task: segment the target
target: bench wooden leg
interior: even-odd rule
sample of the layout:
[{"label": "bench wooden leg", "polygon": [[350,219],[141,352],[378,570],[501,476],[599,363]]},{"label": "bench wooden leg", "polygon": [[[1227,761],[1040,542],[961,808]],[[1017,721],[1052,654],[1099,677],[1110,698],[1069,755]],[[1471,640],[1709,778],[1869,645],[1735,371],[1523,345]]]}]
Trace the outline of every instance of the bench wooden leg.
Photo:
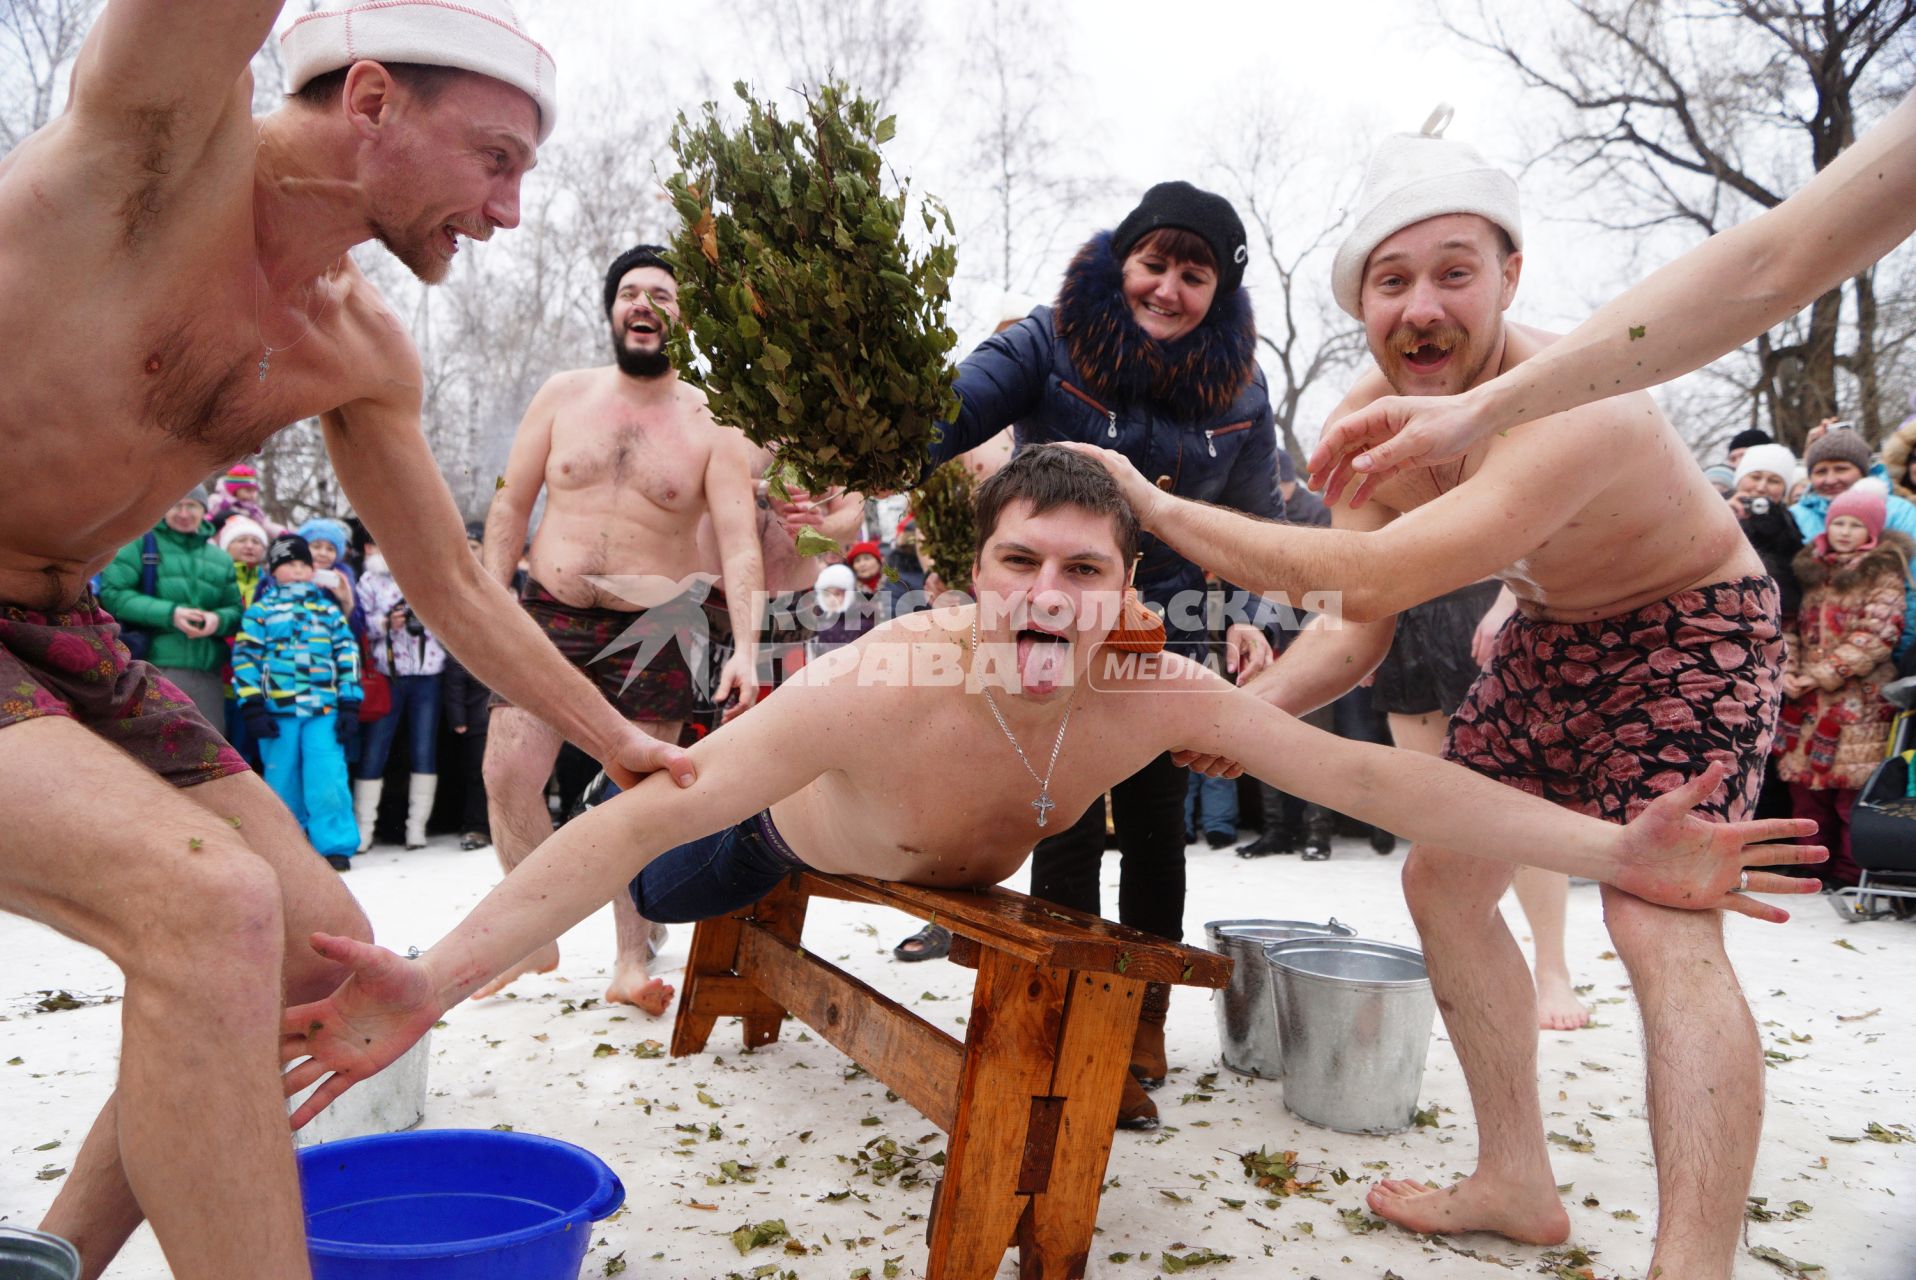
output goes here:
[{"label": "bench wooden leg", "polygon": [[757,904],[728,916],[701,921],[695,926],[670,1051],[674,1057],[703,1052],[718,1017],[740,1016],[744,1023],[745,1046],[752,1049],[775,1041],[786,1011],[737,974],[740,939],[747,922],[795,944],[802,931],[808,897],[793,878],[780,885]]},{"label": "bench wooden leg", "polygon": [[1079,1280],[1086,1272],[1100,1197],[1141,1003],[1142,982],[1108,974],[1073,973],[1070,979],[1051,1093],[1062,1108],[1045,1185],[1035,1188],[1018,1229],[1021,1280]]},{"label": "bench wooden leg", "polygon": [[947,1152],[947,1162],[930,1224],[927,1280],[988,1280],[996,1275],[1004,1253],[1013,1241],[1028,1198],[1020,1191],[1035,1100],[1048,1095],[1062,1020],[1067,975],[1053,969],[1036,967],[994,951],[981,956],[958,1092],[958,1109]]},{"label": "bench wooden leg", "polygon": [[[785,882],[768,894],[749,910],[752,925],[783,941],[797,945],[801,937],[810,896],[800,887],[799,877],[789,877]],[[775,1041],[787,1011],[768,996],[759,1007],[743,1014],[743,1039],[745,1048],[757,1048]]]}]

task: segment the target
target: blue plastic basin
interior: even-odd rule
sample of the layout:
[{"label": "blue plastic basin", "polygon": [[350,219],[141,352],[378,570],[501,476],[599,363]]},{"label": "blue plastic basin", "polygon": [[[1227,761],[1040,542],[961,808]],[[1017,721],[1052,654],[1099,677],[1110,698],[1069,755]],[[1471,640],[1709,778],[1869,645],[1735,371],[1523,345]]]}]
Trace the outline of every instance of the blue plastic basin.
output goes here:
[{"label": "blue plastic basin", "polygon": [[624,1201],[623,1184],[603,1161],[578,1146],[534,1135],[492,1130],[428,1130],[363,1137],[317,1145],[297,1152],[315,1280],[577,1280],[589,1242],[591,1223],[616,1211]]}]

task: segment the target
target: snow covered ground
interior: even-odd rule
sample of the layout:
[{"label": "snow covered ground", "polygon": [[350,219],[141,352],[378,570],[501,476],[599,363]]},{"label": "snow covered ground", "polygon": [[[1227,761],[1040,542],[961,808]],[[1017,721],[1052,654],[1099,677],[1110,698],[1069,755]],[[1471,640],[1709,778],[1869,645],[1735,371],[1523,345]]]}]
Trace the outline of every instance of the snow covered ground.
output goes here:
[{"label": "snow covered ground", "polygon": [[[576,1142],[604,1156],[627,1184],[627,1208],[597,1229],[583,1275],[714,1280],[768,1266],[807,1280],[920,1275],[933,1167],[874,1181],[870,1145],[888,1138],[927,1157],[944,1145],[927,1122],[794,1022],[777,1044],[746,1056],[725,1022],[705,1055],[682,1060],[633,1054],[645,1041],[669,1041],[670,1021],[597,1004],[611,955],[612,927],[603,913],[566,937],[560,974],[521,980],[511,998],[461,1006],[434,1037],[426,1124],[437,1127],[509,1126]],[[1359,1211],[1373,1178],[1418,1175],[1443,1181],[1469,1169],[1476,1149],[1463,1080],[1440,1023],[1422,1090],[1440,1123],[1393,1137],[1345,1136],[1302,1123],[1283,1110],[1279,1085],[1220,1072],[1210,1000],[1180,991],[1169,1020],[1173,1076],[1157,1096],[1167,1127],[1155,1134],[1119,1134],[1110,1164],[1091,1276],[1143,1280],[1175,1270],[1163,1253],[1230,1255],[1188,1270],[1199,1277],[1473,1278],[1558,1272],[1562,1256],[1484,1235],[1426,1239],[1378,1228]],[[1782,928],[1732,919],[1729,946],[1772,1055],[1768,1119],[1753,1190],[1777,1218],[1746,1223],[1746,1245],[1821,1266],[1824,1280],[1909,1280],[1916,1275],[1916,1144],[1862,1140],[1868,1125],[1916,1124],[1916,924],[1847,924],[1813,898]],[[1641,1078],[1641,1036],[1620,963],[1610,956],[1595,886],[1572,887],[1570,966],[1596,1009],[1592,1028],[1543,1035],[1539,1085],[1548,1129],[1591,1148],[1552,1147],[1577,1246],[1591,1253],[1596,1277],[1642,1275],[1656,1210]],[[114,994],[119,976],[103,959],[32,923],[0,916],[0,1222],[36,1223],[114,1077],[118,1030],[112,1005],[40,1013],[43,993]],[[1279,857],[1252,863],[1193,846],[1186,937],[1201,940],[1205,920],[1257,916],[1350,921],[1364,936],[1415,944],[1396,880],[1403,854],[1379,858],[1360,842],[1342,841],[1328,864]],[[429,945],[488,889],[496,875],[491,852],[461,853],[444,840],[416,853],[376,849],[347,878],[388,946]],[[806,945],[961,1036],[972,973],[945,963],[895,965],[888,949],[912,925],[884,910],[819,901],[808,922]],[[1296,1151],[1323,1191],[1274,1201],[1246,1180],[1238,1155],[1260,1149]],[[108,1274],[114,1280],[157,1280],[169,1273],[145,1229]],[[770,1245],[741,1256],[729,1233],[765,1219],[782,1219],[803,1256]],[[1787,1271],[1745,1251],[1737,1280],[1773,1280]],[[690,932],[673,931],[661,968],[681,966]],[[1116,857],[1107,860],[1107,903],[1115,903]]]}]

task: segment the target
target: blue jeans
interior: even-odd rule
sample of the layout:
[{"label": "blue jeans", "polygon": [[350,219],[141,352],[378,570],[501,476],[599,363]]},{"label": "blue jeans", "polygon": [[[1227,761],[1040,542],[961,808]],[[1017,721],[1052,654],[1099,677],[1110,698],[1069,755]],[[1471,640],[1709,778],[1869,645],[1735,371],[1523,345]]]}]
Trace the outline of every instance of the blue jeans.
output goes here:
[{"label": "blue jeans", "polygon": [[651,922],[682,923],[720,917],[755,903],[791,872],[805,865],[777,834],[767,810],[734,826],[672,849],[649,863],[629,885],[638,913]]},{"label": "blue jeans", "polygon": [[351,856],[358,848],[359,838],[343,751],[336,737],[337,716],[329,714],[321,716],[274,716],[278,736],[258,739],[267,784],[288,807],[319,854]]},{"label": "blue jeans", "polygon": [[1238,809],[1236,780],[1210,777],[1192,771],[1188,782],[1185,803],[1185,821],[1187,830],[1221,834],[1235,838]]},{"label": "blue jeans", "polygon": [[376,780],[383,777],[393,742],[402,726],[407,730],[410,753],[410,770],[416,774],[436,774],[436,745],[441,676],[435,675],[391,677],[392,709],[388,715],[364,726],[363,747],[357,776],[363,780]]}]

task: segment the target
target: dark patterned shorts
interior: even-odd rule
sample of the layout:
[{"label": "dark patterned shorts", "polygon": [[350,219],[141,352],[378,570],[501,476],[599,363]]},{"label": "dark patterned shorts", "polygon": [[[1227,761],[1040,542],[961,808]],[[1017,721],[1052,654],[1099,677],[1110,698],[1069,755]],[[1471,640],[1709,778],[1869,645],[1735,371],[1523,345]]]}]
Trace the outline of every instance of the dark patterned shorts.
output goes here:
[{"label": "dark patterned shorts", "polygon": [[88,596],[70,611],[47,613],[0,604],[0,729],[22,721],[52,716],[74,719],[175,786],[185,787],[249,771],[248,764],[200,714],[191,699],[147,663],[134,660],[119,639],[119,624]]},{"label": "dark patterned shorts", "polygon": [[1451,720],[1443,755],[1487,776],[1587,815],[1620,822],[1634,818],[1650,801],[1692,779],[1714,760],[1733,767],[1724,787],[1697,811],[1720,819],[1741,820],[1754,810],[1779,709],[1784,648],[1780,637],[1777,587],[1769,577],[1751,577],[1680,592],[1625,615],[1577,624],[1538,622],[1516,615],[1499,633],[1494,655]]},{"label": "dark patterned shorts", "polygon": [[[729,620],[720,595],[691,591],[652,609],[619,610],[568,605],[528,577],[521,593],[521,604],[561,654],[588,677],[626,719],[659,722],[685,721],[691,718],[702,692],[715,683],[719,664],[715,654],[716,641],[729,638]],[[495,693],[490,706],[511,705]]]}]

